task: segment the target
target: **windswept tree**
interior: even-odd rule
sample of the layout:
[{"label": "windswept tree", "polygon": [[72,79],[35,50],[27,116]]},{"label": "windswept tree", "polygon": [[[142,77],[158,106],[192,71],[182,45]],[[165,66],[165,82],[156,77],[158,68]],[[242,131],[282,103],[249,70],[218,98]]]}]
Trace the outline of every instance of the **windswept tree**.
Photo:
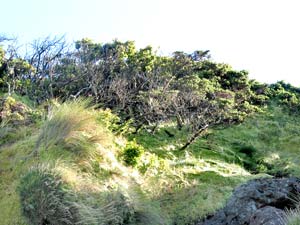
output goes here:
[{"label": "windswept tree", "polygon": [[66,100],[70,98],[91,97],[99,107],[109,108],[120,116],[122,122],[130,120],[137,131],[144,126],[151,126],[153,131],[160,123],[173,121],[177,123],[178,130],[187,127],[191,133],[190,138],[182,147],[183,150],[199,137],[210,127],[221,124],[227,124],[241,121],[249,114],[258,110],[258,107],[264,105],[273,94],[280,96],[281,102],[286,101],[290,104],[298,104],[298,93],[294,89],[292,94],[289,86],[279,83],[273,87],[264,86],[249,80],[247,71],[236,71],[228,64],[212,62],[209,51],[195,51],[190,54],[176,50],[171,56],[160,56],[149,46],[137,50],[133,41],[122,42],[115,40],[110,43],[96,43],[89,39],[83,39],[74,43],[75,48],[69,48],[63,37],[45,38],[32,42],[25,60],[12,53],[17,51],[9,51],[0,50],[0,86],[10,90],[7,92],[16,91],[21,94],[25,94],[39,102],[56,97]]},{"label": "windswept tree", "polygon": [[34,72],[30,74],[29,78],[32,85],[29,93],[31,97],[38,97],[37,101],[41,101],[50,98],[54,98],[53,88],[57,75],[55,69],[56,65],[60,63],[60,59],[63,57],[67,50],[67,43],[63,37],[56,37],[52,38],[49,36],[45,38],[33,41],[31,44],[28,52],[26,58],[29,64],[34,68]]},{"label": "windswept tree", "polygon": [[22,94],[27,94],[25,90],[29,83],[27,79],[31,72],[33,72],[33,67],[24,59],[18,54],[17,40],[4,37],[0,37],[0,43],[6,41],[6,48],[0,47],[0,87],[3,92],[7,92],[9,95],[15,92]]}]

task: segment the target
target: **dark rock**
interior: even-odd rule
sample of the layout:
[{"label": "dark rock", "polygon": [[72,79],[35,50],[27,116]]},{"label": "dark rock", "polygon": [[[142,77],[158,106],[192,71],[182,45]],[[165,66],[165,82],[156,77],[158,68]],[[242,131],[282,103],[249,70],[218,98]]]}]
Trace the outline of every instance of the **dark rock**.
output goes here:
[{"label": "dark rock", "polygon": [[[248,224],[252,221],[251,225],[258,224],[266,224],[271,225],[273,220],[269,222],[263,223],[262,216],[267,220],[273,217],[274,221],[279,219],[280,216],[285,208],[295,208],[293,200],[291,198],[300,192],[300,179],[296,178],[278,178],[274,179],[270,178],[264,178],[262,179],[253,180],[236,188],[231,197],[224,208],[220,210],[212,217],[203,222],[204,225],[244,225]],[[261,221],[261,223],[254,223],[254,221],[258,222]]]},{"label": "dark rock", "polygon": [[267,206],[259,209],[251,216],[249,225],[285,225],[285,215],[283,210],[271,206]]}]

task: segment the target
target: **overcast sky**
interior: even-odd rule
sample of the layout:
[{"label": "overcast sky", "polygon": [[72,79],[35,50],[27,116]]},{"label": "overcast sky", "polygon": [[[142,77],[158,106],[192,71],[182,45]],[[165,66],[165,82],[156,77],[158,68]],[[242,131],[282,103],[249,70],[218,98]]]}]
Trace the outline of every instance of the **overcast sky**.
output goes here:
[{"label": "overcast sky", "polygon": [[69,40],[77,40],[84,37],[88,37],[98,42],[108,42],[116,38],[122,40],[134,40],[139,47],[151,45],[158,49],[161,54],[169,54],[174,51],[179,50],[190,52],[194,50],[210,50],[215,61],[229,63],[236,69],[244,69],[250,71],[250,77],[263,82],[275,82],[279,80],[284,80],[300,87],[300,55],[300,0],[294,0],[162,0],[5,0],[0,0],[1,5],[0,22],[0,33],[8,35],[17,36],[21,42],[27,42],[37,38],[49,35],[60,35],[65,34]]}]

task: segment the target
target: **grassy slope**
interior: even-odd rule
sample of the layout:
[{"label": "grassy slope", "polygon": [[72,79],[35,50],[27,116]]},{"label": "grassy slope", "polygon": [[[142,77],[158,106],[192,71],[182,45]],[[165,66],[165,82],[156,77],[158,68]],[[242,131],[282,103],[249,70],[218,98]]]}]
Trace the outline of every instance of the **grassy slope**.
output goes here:
[{"label": "grassy slope", "polygon": [[17,141],[12,144],[8,144],[1,146],[0,151],[0,206],[1,210],[0,215],[1,219],[0,224],[10,225],[14,225],[16,224],[21,225],[26,224],[24,220],[21,215],[19,197],[16,192],[16,188],[18,184],[20,176],[33,164],[32,160],[26,160],[26,163],[24,160],[30,153],[34,147],[35,141],[34,143],[35,137],[33,136],[26,136],[26,135],[14,141]]},{"label": "grassy slope", "polygon": [[[188,223],[188,218],[194,219],[208,214],[220,207],[230,195],[233,188],[240,183],[258,176],[270,176],[267,174],[282,175],[289,174],[291,175],[300,176],[299,160],[300,142],[299,134],[300,130],[300,118],[294,115],[289,115],[278,107],[270,107],[266,112],[247,119],[244,123],[221,129],[210,131],[204,138],[199,139],[184,152],[176,150],[186,138],[187,136],[185,131],[179,131],[171,127],[162,127],[153,135],[145,131],[137,136],[130,136],[131,139],[135,138],[139,144],[143,145],[148,151],[172,162],[172,163],[187,181],[193,184],[185,188],[171,191],[169,195],[162,195],[163,207],[173,218],[179,224],[184,224],[183,221]],[[176,136],[170,137],[166,134],[165,128]],[[250,154],[240,150],[247,149],[253,150]],[[252,175],[254,171],[258,175]],[[252,164],[249,169],[248,163]]]},{"label": "grassy slope", "polygon": [[[211,131],[205,138],[201,138],[186,150],[181,152],[177,150],[180,145],[187,137],[187,131],[179,131],[170,126],[161,126],[155,134],[150,134],[145,130],[137,135],[131,135],[126,138],[130,140],[135,139],[137,143],[144,147],[145,153],[137,168],[126,167],[121,163],[117,153],[125,139],[115,138],[110,139],[110,143],[104,143],[100,157],[78,158],[58,146],[52,148],[48,151],[43,151],[38,158],[27,158],[34,148],[39,131],[36,127],[29,128],[25,133],[21,128],[14,143],[0,145],[0,225],[27,224],[21,215],[19,199],[16,190],[21,175],[25,173],[31,166],[39,162],[47,163],[52,162],[57,164],[65,179],[70,185],[80,193],[84,192],[95,193],[107,191],[107,187],[116,185],[130,188],[132,183],[137,183],[143,192],[148,196],[146,200],[138,200],[135,207],[156,212],[154,208],[160,206],[165,218],[163,224],[186,224],[213,212],[224,204],[234,187],[248,180],[265,174],[251,175],[242,165],[249,161],[265,162],[258,170],[263,171],[267,170],[275,172],[283,170],[290,171],[294,175],[300,175],[299,163],[298,159],[300,139],[298,135],[300,131],[300,122],[297,117],[290,116],[275,107],[266,114],[258,115],[254,118],[249,118],[245,123],[220,130]],[[241,146],[251,146],[255,151],[251,157],[240,151]],[[171,138],[165,133],[164,128],[176,135]],[[147,201],[148,207],[143,203]],[[268,164],[269,168],[263,166]]]}]

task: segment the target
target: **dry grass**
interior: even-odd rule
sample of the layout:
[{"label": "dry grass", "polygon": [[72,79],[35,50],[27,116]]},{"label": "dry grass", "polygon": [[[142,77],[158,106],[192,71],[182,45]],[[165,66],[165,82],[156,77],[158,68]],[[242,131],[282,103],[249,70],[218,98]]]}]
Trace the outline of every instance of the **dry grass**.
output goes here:
[{"label": "dry grass", "polygon": [[39,135],[36,146],[36,151],[43,149],[47,150],[54,146],[60,146],[80,155],[84,155],[87,153],[92,153],[94,148],[94,143],[100,143],[104,145],[111,142],[111,136],[108,131],[104,127],[97,124],[97,111],[90,107],[89,106],[90,102],[86,100],[76,100],[63,103],[58,107],[53,108],[49,114],[47,119],[44,124]]}]

